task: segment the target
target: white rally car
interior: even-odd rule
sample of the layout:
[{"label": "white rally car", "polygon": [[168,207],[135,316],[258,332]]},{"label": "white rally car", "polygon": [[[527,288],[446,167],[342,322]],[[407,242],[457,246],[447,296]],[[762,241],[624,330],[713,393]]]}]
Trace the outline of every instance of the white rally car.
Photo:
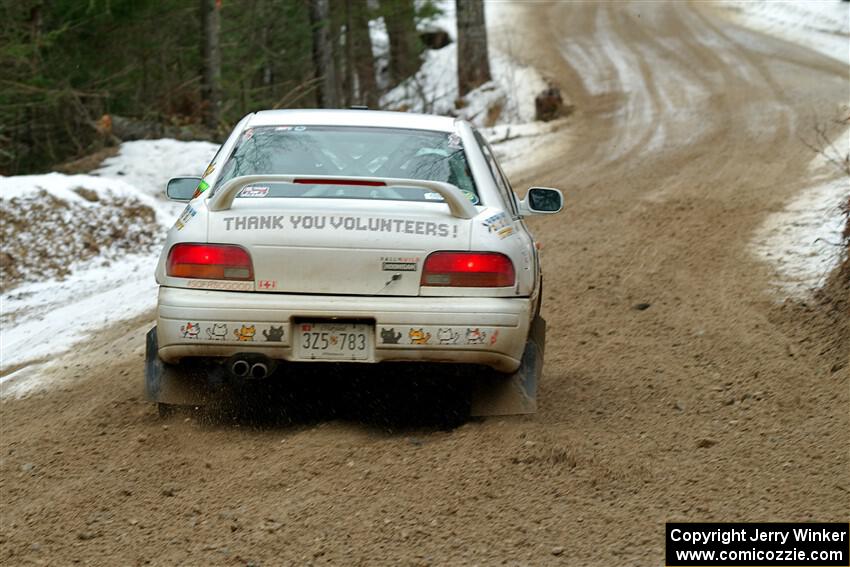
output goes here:
[{"label": "white rally car", "polygon": [[281,110],[246,115],[219,150],[202,178],[174,178],[168,182],[167,197],[188,203],[169,233],[155,273],[159,288],[156,326],[147,336],[146,394],[163,412],[174,406],[203,406],[234,382],[264,378],[285,381],[287,361],[374,363],[389,361],[426,361],[490,367],[489,375],[472,399],[472,415],[531,413],[536,410],[536,386],[542,367],[546,323],[539,317],[542,282],[536,245],[522,218],[530,214],[559,212],[563,197],[557,189],[530,188],[524,200],[517,199],[485,139],[468,122],[447,117],[361,110]]}]

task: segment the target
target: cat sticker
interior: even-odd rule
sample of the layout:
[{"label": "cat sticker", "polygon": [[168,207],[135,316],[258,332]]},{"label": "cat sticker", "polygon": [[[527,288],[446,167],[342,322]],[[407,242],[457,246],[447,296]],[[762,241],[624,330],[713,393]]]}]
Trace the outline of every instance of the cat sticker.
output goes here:
[{"label": "cat sticker", "polygon": [[422,328],[416,329],[411,328],[409,331],[409,336],[411,344],[421,345],[428,344],[431,337],[431,333],[426,333]]},{"label": "cat sticker", "polygon": [[227,336],[227,324],[222,324],[216,323],[211,327],[206,327],[206,333],[209,340],[213,340],[222,341],[226,340]]},{"label": "cat sticker", "polygon": [[465,333],[466,343],[469,344],[484,344],[486,336],[486,332],[482,331],[478,328],[470,329],[468,328]]},{"label": "cat sticker", "polygon": [[197,339],[199,335],[200,331],[200,324],[198,323],[187,322],[186,325],[180,327],[181,332],[183,338],[190,339]]},{"label": "cat sticker", "polygon": [[454,331],[450,328],[439,328],[437,334],[438,339],[440,344],[456,344],[460,336],[458,332]]},{"label": "cat sticker", "polygon": [[254,325],[248,326],[242,325],[240,329],[234,330],[234,335],[238,341],[253,341],[256,330]]},{"label": "cat sticker", "polygon": [[271,325],[268,330],[263,330],[262,333],[265,338],[267,342],[281,342],[284,334],[284,330],[283,326],[276,327]]},{"label": "cat sticker", "polygon": [[383,344],[398,344],[399,340],[402,336],[401,332],[395,332],[394,328],[387,329],[382,327],[381,330],[381,338]]}]

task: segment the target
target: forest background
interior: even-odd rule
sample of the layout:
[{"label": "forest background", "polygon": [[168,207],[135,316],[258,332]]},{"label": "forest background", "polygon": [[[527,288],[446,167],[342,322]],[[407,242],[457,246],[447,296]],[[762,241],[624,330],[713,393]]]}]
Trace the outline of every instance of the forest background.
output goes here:
[{"label": "forest background", "polygon": [[[439,15],[440,9],[430,0],[23,0],[0,3],[0,169],[0,176],[47,171],[84,156],[117,147],[121,140],[157,137],[219,141],[242,116],[258,109],[305,107],[341,108],[357,105],[379,108],[380,96],[416,73],[426,47],[440,48],[451,39],[439,30],[427,30],[427,23]],[[459,87],[460,95],[489,80],[483,0],[457,0]],[[375,44],[373,37],[386,38],[385,45]]]}]

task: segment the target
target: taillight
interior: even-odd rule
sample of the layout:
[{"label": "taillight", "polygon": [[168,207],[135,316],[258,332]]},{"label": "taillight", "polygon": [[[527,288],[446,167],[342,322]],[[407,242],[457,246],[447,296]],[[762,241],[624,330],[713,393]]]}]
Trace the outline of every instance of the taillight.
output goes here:
[{"label": "taillight", "polygon": [[515,272],[511,260],[505,255],[498,253],[441,252],[436,252],[429,255],[425,261],[420,285],[427,286],[475,287],[503,287],[515,285]]},{"label": "taillight", "polygon": [[241,247],[232,245],[196,244],[177,244],[170,249],[167,264],[167,275],[175,277],[228,280],[253,280],[252,262],[249,253]]}]

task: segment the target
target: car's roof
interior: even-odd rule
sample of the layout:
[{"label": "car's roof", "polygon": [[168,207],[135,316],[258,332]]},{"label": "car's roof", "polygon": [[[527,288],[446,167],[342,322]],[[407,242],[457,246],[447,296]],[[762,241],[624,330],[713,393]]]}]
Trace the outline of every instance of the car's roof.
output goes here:
[{"label": "car's roof", "polygon": [[247,126],[251,127],[262,126],[289,125],[328,125],[400,128],[449,132],[454,132],[457,119],[450,117],[400,112],[361,110],[295,109],[297,110],[269,110],[257,112],[250,120]]}]

